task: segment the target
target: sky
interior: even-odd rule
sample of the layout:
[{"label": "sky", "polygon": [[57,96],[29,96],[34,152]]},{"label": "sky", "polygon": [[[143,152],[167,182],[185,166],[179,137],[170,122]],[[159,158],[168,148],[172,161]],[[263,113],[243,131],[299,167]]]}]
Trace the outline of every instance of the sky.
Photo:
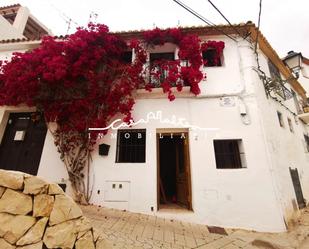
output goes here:
[{"label": "sky", "polygon": [[[31,13],[46,26],[52,30],[53,34],[57,35],[70,33],[74,32],[77,26],[85,26],[90,20],[105,24],[109,27],[111,31],[122,31],[146,29],[150,29],[154,27],[158,27],[162,28],[180,26],[192,26],[205,25],[204,23],[171,0],[82,0],[84,1],[73,0],[0,0],[0,6],[4,6],[18,3],[29,8]],[[293,50],[300,53],[309,58],[309,0],[263,0],[262,5],[261,24],[260,29],[272,46],[282,58],[288,51]],[[259,4],[259,0],[211,0],[228,19],[232,23],[244,23],[250,20],[257,24],[258,20]],[[226,24],[226,22],[220,15],[211,5],[208,0],[183,0],[181,1],[215,24]],[[69,28],[68,19],[72,20]]]}]

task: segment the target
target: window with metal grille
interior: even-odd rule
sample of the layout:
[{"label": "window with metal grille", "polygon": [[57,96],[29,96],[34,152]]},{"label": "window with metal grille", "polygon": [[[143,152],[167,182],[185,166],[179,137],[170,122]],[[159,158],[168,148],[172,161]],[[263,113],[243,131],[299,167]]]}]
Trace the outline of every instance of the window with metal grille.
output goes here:
[{"label": "window with metal grille", "polygon": [[217,58],[217,53],[215,49],[207,49],[207,50],[202,52],[203,62],[204,60],[204,66],[208,67],[221,66],[222,66],[222,58]]},{"label": "window with metal grille", "polygon": [[229,169],[244,168],[246,167],[245,154],[243,150],[242,140],[238,139],[234,139],[232,140],[214,140],[214,145],[216,164],[216,168],[219,169]]},{"label": "window with metal grille", "polygon": [[270,76],[277,86],[275,91],[277,95],[279,95],[282,99],[286,100],[286,96],[285,89],[282,85],[282,78],[279,70],[269,59],[268,61],[268,66],[270,74]]},{"label": "window with metal grille", "polygon": [[279,69],[269,60],[268,61],[268,65],[270,73],[271,78],[276,79],[281,79],[281,77]]},{"label": "window with metal grille", "polygon": [[[161,68],[160,63],[164,61],[174,61],[175,59],[175,53],[173,52],[166,52],[162,53],[150,53],[150,83],[155,87],[161,87],[161,83],[164,81],[167,76],[169,70]],[[159,78],[156,76],[154,75],[158,74],[160,75]]]},{"label": "window with metal grille", "polygon": [[145,158],[146,136],[146,130],[144,129],[136,129],[132,130],[118,130],[117,137],[117,145],[116,162],[119,163],[140,163],[145,162]]},{"label": "window with metal grille", "polygon": [[292,122],[293,121],[289,118],[287,118],[290,131],[293,133],[294,132],[294,128]]},{"label": "window with metal grille", "polygon": [[280,126],[284,128],[284,124],[283,117],[281,112],[277,111],[278,120],[280,125]]},{"label": "window with metal grille", "polygon": [[305,142],[306,152],[309,152],[309,136],[304,134],[304,135]]}]

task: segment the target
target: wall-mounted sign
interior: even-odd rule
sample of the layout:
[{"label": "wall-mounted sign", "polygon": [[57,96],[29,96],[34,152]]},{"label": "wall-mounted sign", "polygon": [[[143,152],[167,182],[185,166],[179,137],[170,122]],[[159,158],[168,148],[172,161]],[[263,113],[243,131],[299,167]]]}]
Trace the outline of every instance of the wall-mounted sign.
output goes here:
[{"label": "wall-mounted sign", "polygon": [[21,131],[17,131],[15,132],[14,141],[23,141],[25,136],[26,131],[24,130],[19,130]]},{"label": "wall-mounted sign", "polygon": [[221,97],[220,100],[220,106],[227,107],[231,107],[235,106],[235,98],[233,97]]}]

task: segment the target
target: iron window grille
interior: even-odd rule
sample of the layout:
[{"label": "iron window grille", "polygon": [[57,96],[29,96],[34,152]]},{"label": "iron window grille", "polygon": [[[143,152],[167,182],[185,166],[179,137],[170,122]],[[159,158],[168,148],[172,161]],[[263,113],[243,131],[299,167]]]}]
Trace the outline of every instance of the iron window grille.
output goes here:
[{"label": "iron window grille", "polygon": [[272,96],[272,93],[274,93],[278,96],[280,96],[283,100],[287,100],[293,98],[293,95],[291,91],[286,87],[285,86],[286,83],[288,83],[289,79],[285,80],[283,80],[280,78],[273,78],[266,76],[267,75],[263,72],[255,69],[258,73],[258,74],[264,85],[265,91],[268,98],[270,96],[274,98],[276,97]]},{"label": "iron window grille", "polygon": [[[168,70],[164,69],[160,67],[160,62],[165,61],[174,61],[175,59],[175,53],[173,52],[165,52],[163,53],[150,53],[149,60],[149,73],[150,75],[149,82],[153,87],[157,88],[161,87],[161,83],[165,80],[168,75]],[[160,77],[159,78],[153,75],[157,73],[159,73]]]}]

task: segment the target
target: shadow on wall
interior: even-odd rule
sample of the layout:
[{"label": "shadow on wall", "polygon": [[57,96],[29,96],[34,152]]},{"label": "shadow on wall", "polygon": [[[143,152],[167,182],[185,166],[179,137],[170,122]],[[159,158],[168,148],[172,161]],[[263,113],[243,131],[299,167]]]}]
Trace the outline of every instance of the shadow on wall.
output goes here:
[{"label": "shadow on wall", "polygon": [[100,236],[93,228],[88,219],[84,217],[80,207],[73,201],[71,197],[67,196],[57,184],[47,182],[41,178],[20,172],[0,170],[0,248],[21,248],[28,249],[57,248],[73,248],[80,249],[105,248],[104,241]]}]

